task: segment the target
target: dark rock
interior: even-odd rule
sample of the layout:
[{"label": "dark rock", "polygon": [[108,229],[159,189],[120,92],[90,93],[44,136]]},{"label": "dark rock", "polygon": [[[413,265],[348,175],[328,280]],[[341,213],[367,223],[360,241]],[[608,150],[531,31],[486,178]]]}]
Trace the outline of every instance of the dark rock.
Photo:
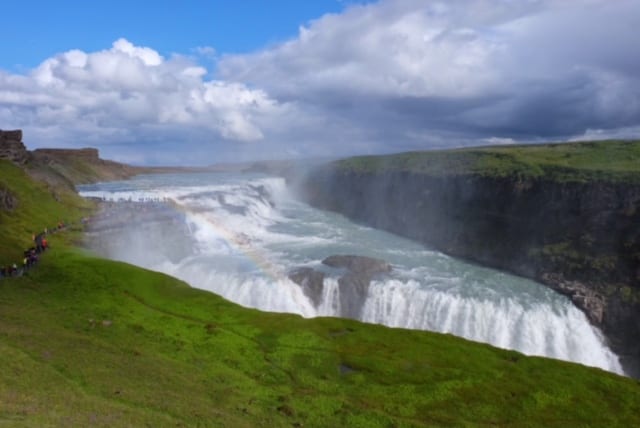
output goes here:
[{"label": "dark rock", "polygon": [[26,163],[29,159],[29,153],[22,142],[22,131],[20,130],[4,131],[0,130],[0,159],[7,159],[17,164],[22,165]]},{"label": "dark rock", "polygon": [[636,378],[640,378],[640,360],[637,355],[640,355],[640,316],[640,302],[634,301],[629,301],[629,297],[624,294],[624,287],[615,291],[612,295],[608,296],[602,326],[603,331],[617,331],[617,334],[606,336],[609,340],[611,348],[615,350],[620,358],[620,361],[627,374]]},{"label": "dark rock", "polygon": [[323,285],[325,274],[312,268],[306,267],[301,267],[295,269],[288,274],[289,279],[290,279],[301,287],[303,291],[312,301],[316,307],[321,303],[323,290]]},{"label": "dark rock", "polygon": [[583,311],[594,325],[602,325],[606,306],[606,300],[604,296],[588,286],[578,281],[571,281],[564,279],[561,274],[553,273],[545,273],[540,276],[544,283],[554,290],[569,297],[574,304]]},{"label": "dark rock", "polygon": [[346,364],[340,364],[339,367],[339,372],[341,375],[345,375],[356,372],[358,371],[354,368]]},{"label": "dark rock", "polygon": [[370,257],[350,255],[333,255],[324,259],[322,263],[328,266],[336,268],[345,268],[355,273],[374,275],[380,273],[387,273],[392,270],[391,266],[386,261]]},{"label": "dark rock", "polygon": [[367,296],[371,278],[368,274],[352,272],[348,272],[338,279],[339,288],[340,316],[348,318],[359,319]]},{"label": "dark rock", "polygon": [[340,294],[340,316],[350,318],[359,319],[366,299],[372,278],[379,274],[391,272],[391,266],[383,260],[368,257],[351,255],[335,255],[325,258],[322,263],[330,267],[347,269],[346,273],[338,279]]},{"label": "dark rock", "polygon": [[0,130],[0,138],[2,138],[8,140],[18,141],[22,141],[22,130],[12,130],[6,131]]},{"label": "dark rock", "polygon": [[[391,266],[383,260],[368,257],[351,255],[332,255],[321,262],[327,266],[347,271],[338,279],[339,289],[339,299],[340,307],[339,316],[348,318],[359,319],[368,291],[371,280],[377,275],[391,272]],[[288,275],[289,279],[301,286],[302,290],[312,301],[316,307],[321,303],[323,291],[325,274],[322,272],[309,267],[302,267],[292,270]]]}]

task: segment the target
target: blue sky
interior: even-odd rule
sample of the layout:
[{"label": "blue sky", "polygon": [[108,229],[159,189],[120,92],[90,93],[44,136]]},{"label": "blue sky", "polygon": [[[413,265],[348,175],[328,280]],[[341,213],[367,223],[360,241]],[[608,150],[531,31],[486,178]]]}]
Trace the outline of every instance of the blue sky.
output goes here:
[{"label": "blue sky", "polygon": [[239,1],[219,0],[156,0],[152,2],[137,0],[100,0],[88,2],[61,0],[30,0],[26,1],[7,1],[2,4],[3,33],[10,36],[1,41],[0,67],[11,70],[22,70],[34,67],[46,58],[73,48],[90,51],[103,49],[119,38],[124,37],[135,44],[153,47],[165,56],[174,52],[187,54],[197,47],[214,47],[218,53],[241,53],[253,51],[283,41],[296,35],[300,26],[327,13],[338,13],[349,3],[338,0],[243,0]]},{"label": "blue sky", "polygon": [[640,137],[640,2],[636,0],[508,0],[246,1],[162,0],[153,2],[112,0],[90,2],[90,9],[75,1],[27,1],[3,3],[3,36],[0,40],[0,129],[23,128],[26,147],[97,147],[106,158],[137,164],[210,164],[218,162],[381,153],[477,145]]}]

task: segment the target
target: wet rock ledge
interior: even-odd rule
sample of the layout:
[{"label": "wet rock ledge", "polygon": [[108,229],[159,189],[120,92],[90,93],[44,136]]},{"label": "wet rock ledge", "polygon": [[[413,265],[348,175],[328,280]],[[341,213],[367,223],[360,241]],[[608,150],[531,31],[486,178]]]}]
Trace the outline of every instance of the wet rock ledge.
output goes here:
[{"label": "wet rock ledge", "polygon": [[[335,269],[341,273],[338,281],[340,292],[339,302],[340,306],[339,315],[348,318],[359,319],[368,291],[371,281],[375,276],[386,274],[392,271],[392,267],[386,261],[369,257],[353,255],[333,255],[323,259],[322,264]],[[299,267],[289,272],[288,277],[302,288],[303,292],[310,298],[316,307],[320,304],[324,290],[325,273],[309,267]]]}]

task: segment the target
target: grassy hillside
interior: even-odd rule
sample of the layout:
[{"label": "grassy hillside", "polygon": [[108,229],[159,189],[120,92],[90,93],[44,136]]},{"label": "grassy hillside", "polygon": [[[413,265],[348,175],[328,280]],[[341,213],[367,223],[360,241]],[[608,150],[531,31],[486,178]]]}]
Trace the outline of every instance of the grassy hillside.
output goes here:
[{"label": "grassy hillside", "polygon": [[[9,426],[136,426],[318,427],[341,426],[368,427],[437,426],[638,426],[640,422],[640,386],[637,381],[574,364],[523,355],[445,335],[389,328],[339,319],[303,319],[297,316],[264,313],[240,307],[212,294],[196,290],[175,279],[121,263],[98,259],[70,245],[75,232],[68,231],[51,236],[52,250],[44,254],[39,266],[22,278],[0,279],[0,423]],[[16,243],[24,233],[62,214],[79,215],[84,207],[71,197],[68,206],[57,201],[12,166],[2,165],[2,181],[17,193],[20,206],[10,213],[2,213],[2,232],[10,231]],[[2,254],[14,251],[5,238],[0,243]],[[43,207],[54,211],[40,214]]]},{"label": "grassy hillside", "polygon": [[434,175],[450,175],[474,173],[487,176],[517,176],[521,178],[543,177],[560,181],[584,181],[594,179],[613,181],[627,181],[640,182],[640,141],[601,141],[589,142],[471,148],[466,149],[403,153],[394,155],[356,157],[337,162],[340,168],[365,172],[372,172],[384,170],[413,172]]},{"label": "grassy hillside", "polygon": [[64,188],[72,191],[75,185],[103,181],[125,179],[137,174],[146,172],[147,168],[135,167],[111,161],[100,159],[97,150],[89,149],[70,150],[38,149],[30,153],[29,160],[25,166],[30,176],[39,181],[47,183],[51,187],[58,189]]},{"label": "grassy hillside", "polygon": [[72,191],[61,186],[54,189],[43,183],[31,180],[24,170],[6,160],[0,160],[0,189],[4,189],[10,193],[17,204],[13,209],[0,207],[0,265],[21,261],[23,250],[33,245],[32,234],[41,232],[46,227],[51,228],[57,225],[59,221],[69,222],[76,221],[86,214],[90,208],[90,204]]},{"label": "grassy hillside", "polygon": [[296,316],[263,313],[242,308],[209,293],[192,289],[177,280],[116,262],[100,260],[56,245],[56,250],[46,254],[41,266],[26,277],[0,283],[0,348],[0,421],[31,425],[100,426],[362,426],[503,425],[524,426],[634,426],[640,423],[640,387],[636,381],[572,364],[521,355],[443,335],[387,328],[338,319],[306,320]]}]

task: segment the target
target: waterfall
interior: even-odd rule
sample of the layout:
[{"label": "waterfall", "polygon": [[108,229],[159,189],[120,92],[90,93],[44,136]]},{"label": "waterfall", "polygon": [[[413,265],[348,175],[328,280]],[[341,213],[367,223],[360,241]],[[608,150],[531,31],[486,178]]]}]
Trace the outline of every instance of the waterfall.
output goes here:
[{"label": "waterfall", "polygon": [[[572,361],[622,373],[617,356],[608,349],[600,333],[568,299],[537,283],[501,272],[468,264],[391,234],[352,223],[339,215],[318,210],[296,201],[288,193],[282,178],[233,174],[170,174],[139,177],[126,181],[83,186],[80,194],[121,202],[112,204],[111,213],[96,221],[91,244],[99,254],[173,275],[198,288],[211,291],[239,304],[266,311],[295,313],[307,317],[341,315],[341,286],[338,282],[341,272],[329,270],[320,261],[333,254],[354,254],[380,258],[394,265],[391,273],[375,277],[358,302],[348,302],[360,308],[359,320],[390,326],[447,333],[520,352]],[[287,277],[288,272],[299,266],[311,267],[326,274],[316,305],[300,286]]]}]

